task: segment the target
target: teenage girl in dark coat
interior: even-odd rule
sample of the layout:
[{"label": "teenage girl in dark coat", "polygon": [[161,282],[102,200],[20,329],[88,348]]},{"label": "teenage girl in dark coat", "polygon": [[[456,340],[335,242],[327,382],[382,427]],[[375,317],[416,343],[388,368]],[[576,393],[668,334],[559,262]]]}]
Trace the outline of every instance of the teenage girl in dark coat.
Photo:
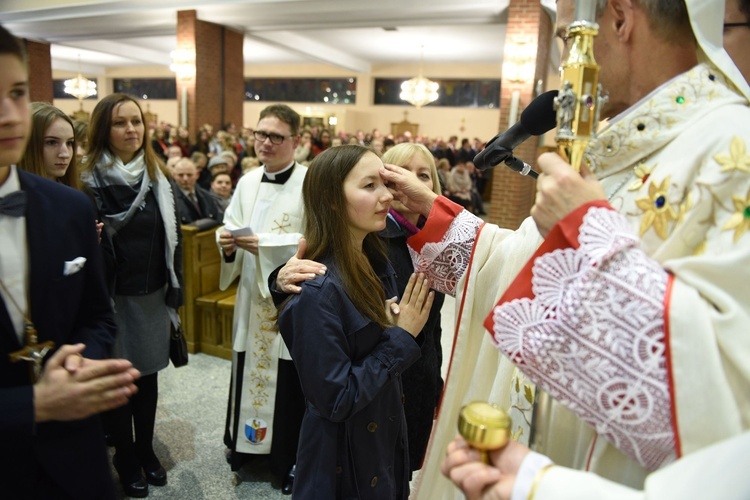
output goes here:
[{"label": "teenage girl in dark coat", "polygon": [[298,372],[307,406],[301,429],[293,494],[296,499],[315,498],[408,498],[409,464],[401,375],[421,354],[416,338],[427,320],[434,296],[423,277],[411,277],[397,308],[398,314],[390,314],[397,292],[394,273],[386,258],[385,250],[375,233],[384,230],[392,197],[378,174],[383,162],[375,154],[360,146],[343,146],[328,150],[315,158],[302,187],[306,221],[304,231],[308,245],[308,258],[319,260],[327,266],[327,273],[301,285],[301,293],[290,297],[279,312],[279,329],[290,351]]}]

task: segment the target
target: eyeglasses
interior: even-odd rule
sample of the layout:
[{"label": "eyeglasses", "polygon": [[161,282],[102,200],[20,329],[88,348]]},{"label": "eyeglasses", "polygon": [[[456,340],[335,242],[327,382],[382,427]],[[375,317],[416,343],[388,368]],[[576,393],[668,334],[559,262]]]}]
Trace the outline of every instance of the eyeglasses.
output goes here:
[{"label": "eyeglasses", "polygon": [[750,27],[750,22],[746,22],[742,23],[724,23],[723,27],[725,28],[723,29],[734,27]]},{"label": "eyeglasses", "polygon": [[271,133],[271,134],[260,131],[254,131],[253,134],[256,140],[262,143],[268,138],[272,144],[277,145],[282,144],[284,140],[293,136],[285,136]]}]

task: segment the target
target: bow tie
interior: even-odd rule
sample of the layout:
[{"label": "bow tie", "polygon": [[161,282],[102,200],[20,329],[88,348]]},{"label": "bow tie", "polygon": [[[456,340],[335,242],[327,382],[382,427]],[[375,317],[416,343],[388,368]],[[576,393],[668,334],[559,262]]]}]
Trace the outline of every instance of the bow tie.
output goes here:
[{"label": "bow tie", "polygon": [[15,217],[20,217],[25,214],[27,198],[26,196],[26,192],[20,190],[11,193],[4,197],[0,197],[0,215],[5,215]]}]

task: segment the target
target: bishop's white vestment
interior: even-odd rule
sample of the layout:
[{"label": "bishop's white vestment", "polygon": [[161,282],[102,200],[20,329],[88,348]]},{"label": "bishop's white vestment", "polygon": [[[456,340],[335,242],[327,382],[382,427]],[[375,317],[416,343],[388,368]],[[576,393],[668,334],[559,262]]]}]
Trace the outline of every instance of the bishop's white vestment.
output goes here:
[{"label": "bishop's white vestment", "polygon": [[[511,410],[514,436],[526,443],[531,436],[535,448],[562,466],[591,471],[619,483],[641,489],[646,473],[718,441],[738,435],[750,427],[750,220],[750,109],[746,98],[735,91],[710,63],[703,63],[663,85],[610,123],[589,146],[587,156],[610,201],[583,207],[557,225],[543,244],[532,219],[527,219],[515,233],[486,223],[439,197],[422,232],[410,239],[416,268],[429,274],[436,289],[456,295],[457,331],[444,396],[417,489],[417,499],[453,498],[459,492],[438,472],[448,443],[456,434],[457,415],[461,406],[472,400],[489,400]],[[555,398],[538,397],[537,386]]]}]

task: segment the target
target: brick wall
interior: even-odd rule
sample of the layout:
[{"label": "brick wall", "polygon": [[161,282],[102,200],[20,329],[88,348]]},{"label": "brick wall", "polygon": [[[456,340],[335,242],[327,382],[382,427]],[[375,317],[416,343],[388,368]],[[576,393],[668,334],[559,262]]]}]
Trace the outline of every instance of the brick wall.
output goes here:
[{"label": "brick wall", "polygon": [[[549,57],[552,29],[551,21],[537,0],[510,0],[506,38],[506,54],[511,44],[522,42],[536,46],[535,78],[531,81],[515,82],[503,77],[501,86],[500,123],[500,131],[509,128],[509,114],[513,92],[518,90],[520,97],[517,118],[533,98],[535,81],[545,78]],[[489,216],[491,221],[503,227],[517,229],[520,224],[529,214],[535,195],[535,181],[512,171],[502,164],[493,169],[491,184],[491,208]],[[531,138],[517,148],[513,153],[534,167],[538,155],[539,141]]]},{"label": "brick wall", "polygon": [[31,101],[40,101],[52,103],[53,99],[52,70],[51,66],[50,45],[46,43],[25,40],[25,44],[28,56],[30,96]]},{"label": "brick wall", "polygon": [[179,102],[183,86],[188,88],[188,124],[192,139],[195,139],[198,128],[207,123],[212,125],[216,131],[228,122],[234,122],[238,127],[242,126],[244,90],[243,34],[213,23],[197,20],[196,10],[178,12],[178,27],[177,32],[178,48],[185,48],[195,50],[196,76],[188,81],[177,81]]},{"label": "brick wall", "polygon": [[231,122],[236,125],[238,132],[243,123],[244,79],[244,62],[243,53],[244,35],[228,28],[223,28],[224,50],[223,56],[224,72],[223,86],[224,96],[224,109],[223,120],[225,124]]}]

